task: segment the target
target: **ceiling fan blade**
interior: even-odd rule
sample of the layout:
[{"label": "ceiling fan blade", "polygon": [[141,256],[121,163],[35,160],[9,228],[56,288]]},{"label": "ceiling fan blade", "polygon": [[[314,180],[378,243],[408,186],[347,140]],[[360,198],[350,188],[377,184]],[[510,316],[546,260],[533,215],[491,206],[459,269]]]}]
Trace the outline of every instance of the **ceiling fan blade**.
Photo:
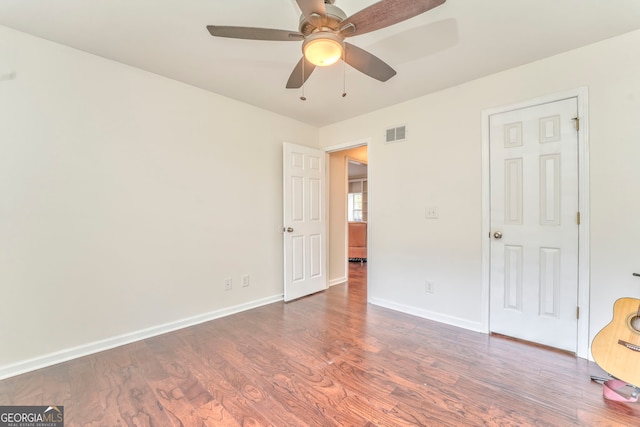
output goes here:
[{"label": "ceiling fan blade", "polygon": [[275,29],[248,27],[208,25],[207,28],[211,35],[217,37],[221,37],[241,39],[279,41],[301,41],[304,37],[302,34],[296,31],[281,30]]},{"label": "ceiling fan blade", "polygon": [[383,61],[372,54],[360,48],[349,43],[345,42],[345,62],[354,68],[367,75],[373,78],[383,82],[388,80],[396,74],[396,71]]},{"label": "ceiling fan blade", "polygon": [[[314,70],[316,66],[308,61],[303,57],[297,64],[291,74],[287,83],[286,88],[290,89],[299,88],[304,84]],[[304,78],[303,75],[303,62],[304,64]]]},{"label": "ceiling fan blade", "polygon": [[[345,36],[352,36],[364,34],[373,31],[393,25],[423,13],[444,3],[447,0],[382,0],[364,9],[345,19],[341,24],[341,28],[345,29]],[[354,31],[350,24],[356,26]]]},{"label": "ceiling fan blade", "polygon": [[322,19],[326,18],[326,12],[324,0],[296,0],[298,5],[301,10],[303,15],[310,21],[315,21],[318,17]]}]

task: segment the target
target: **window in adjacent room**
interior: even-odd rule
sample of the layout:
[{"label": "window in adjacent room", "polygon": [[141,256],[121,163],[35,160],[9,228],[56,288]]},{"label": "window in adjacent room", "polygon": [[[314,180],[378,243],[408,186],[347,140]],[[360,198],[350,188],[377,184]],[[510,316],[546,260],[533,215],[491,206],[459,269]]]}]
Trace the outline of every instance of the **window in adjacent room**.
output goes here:
[{"label": "window in adjacent room", "polygon": [[362,204],[363,197],[363,193],[348,193],[348,221],[363,221],[363,202]]}]

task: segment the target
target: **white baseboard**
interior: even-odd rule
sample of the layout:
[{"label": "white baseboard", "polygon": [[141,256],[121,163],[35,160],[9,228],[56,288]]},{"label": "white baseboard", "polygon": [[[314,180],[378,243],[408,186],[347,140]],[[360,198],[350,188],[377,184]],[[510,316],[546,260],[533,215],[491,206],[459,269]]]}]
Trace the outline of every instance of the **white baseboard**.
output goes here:
[{"label": "white baseboard", "polygon": [[445,315],[411,306],[400,304],[383,299],[375,298],[370,298],[369,303],[394,310],[413,315],[423,318],[477,332],[487,333],[483,327],[481,322],[473,322],[466,319],[462,319],[457,317]]},{"label": "white baseboard", "polygon": [[344,283],[348,281],[348,279],[345,275],[345,277],[335,279],[331,279],[329,282],[329,287]]},{"label": "white baseboard", "polygon": [[4,379],[74,359],[110,349],[142,340],[223,317],[283,300],[284,295],[280,294],[203,314],[137,331],[121,335],[63,350],[4,366],[0,366],[0,380]]}]

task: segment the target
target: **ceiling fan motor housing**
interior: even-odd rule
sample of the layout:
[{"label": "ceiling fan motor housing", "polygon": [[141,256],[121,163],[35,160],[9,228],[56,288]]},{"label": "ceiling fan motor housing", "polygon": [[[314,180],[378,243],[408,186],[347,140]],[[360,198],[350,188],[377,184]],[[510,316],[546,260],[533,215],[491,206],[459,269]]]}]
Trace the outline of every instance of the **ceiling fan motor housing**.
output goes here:
[{"label": "ceiling fan motor housing", "polygon": [[317,21],[315,21],[308,19],[303,15],[300,17],[299,30],[305,37],[317,31],[330,30],[337,32],[340,28],[340,23],[346,19],[347,15],[339,8],[326,2],[332,0],[325,0],[326,19],[322,19],[319,15]]}]

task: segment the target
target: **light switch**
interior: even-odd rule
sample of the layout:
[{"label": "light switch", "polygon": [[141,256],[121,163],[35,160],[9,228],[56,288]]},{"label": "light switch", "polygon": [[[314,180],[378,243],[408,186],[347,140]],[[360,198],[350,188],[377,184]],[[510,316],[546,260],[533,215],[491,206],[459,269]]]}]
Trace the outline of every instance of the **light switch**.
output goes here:
[{"label": "light switch", "polygon": [[430,206],[425,208],[425,218],[430,219],[438,219],[439,215],[438,207],[432,206]]}]

